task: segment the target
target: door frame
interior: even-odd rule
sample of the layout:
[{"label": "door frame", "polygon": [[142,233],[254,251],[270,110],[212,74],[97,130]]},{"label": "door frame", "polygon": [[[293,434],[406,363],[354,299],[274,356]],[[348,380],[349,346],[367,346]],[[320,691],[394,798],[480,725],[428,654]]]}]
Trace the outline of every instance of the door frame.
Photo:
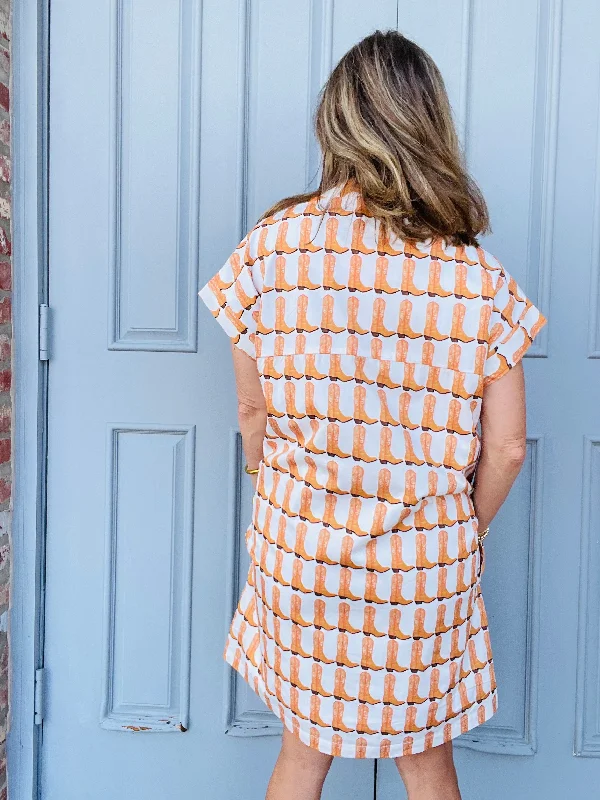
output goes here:
[{"label": "door frame", "polygon": [[48,103],[49,49],[48,44],[50,0],[13,0],[12,66],[13,70],[12,115],[13,200],[12,205],[13,235],[13,454],[10,630],[10,727],[7,739],[8,793],[15,800],[35,800],[40,796],[39,766],[43,726],[34,723],[34,689],[35,669],[43,665],[43,643],[47,388],[48,362],[39,361],[39,304],[48,302],[47,214],[48,202],[47,166],[48,142]]}]

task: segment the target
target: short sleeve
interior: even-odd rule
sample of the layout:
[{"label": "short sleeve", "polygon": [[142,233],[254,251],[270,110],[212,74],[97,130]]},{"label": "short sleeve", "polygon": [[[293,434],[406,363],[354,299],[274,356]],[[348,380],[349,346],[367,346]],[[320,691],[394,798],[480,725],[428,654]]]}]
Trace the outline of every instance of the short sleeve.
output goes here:
[{"label": "short sleeve", "polygon": [[262,279],[254,248],[256,229],[252,229],[240,243],[214,276],[198,292],[199,296],[236,346],[256,359],[254,340],[256,332],[256,314],[260,305],[260,290]]},{"label": "short sleeve", "polygon": [[519,362],[547,320],[541,312],[527,297],[515,280],[502,266],[498,271],[489,326],[488,351],[484,369],[484,387],[501,377]]}]

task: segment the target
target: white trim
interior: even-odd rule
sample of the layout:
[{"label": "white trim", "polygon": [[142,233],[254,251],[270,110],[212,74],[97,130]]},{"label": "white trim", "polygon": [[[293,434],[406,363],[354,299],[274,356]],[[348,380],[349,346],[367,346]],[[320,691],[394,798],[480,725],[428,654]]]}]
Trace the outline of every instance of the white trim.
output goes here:
[{"label": "white trim", "polygon": [[40,730],[33,722],[34,670],[40,665],[41,611],[43,607],[43,587],[40,579],[43,560],[44,474],[46,369],[38,360],[38,304],[45,300],[45,216],[46,66],[47,16],[49,0],[13,0],[13,121],[12,130],[13,164],[13,308],[14,342],[13,356],[14,390],[13,434],[14,452],[11,609],[10,614],[10,690],[11,716],[7,747],[9,794],[12,800],[30,800],[37,797],[37,771]]}]

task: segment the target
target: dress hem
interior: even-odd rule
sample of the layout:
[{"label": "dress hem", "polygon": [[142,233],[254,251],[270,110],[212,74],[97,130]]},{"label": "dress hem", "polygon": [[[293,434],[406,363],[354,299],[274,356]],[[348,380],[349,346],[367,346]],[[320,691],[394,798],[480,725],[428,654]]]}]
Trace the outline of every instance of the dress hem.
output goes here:
[{"label": "dress hem", "polygon": [[[366,743],[360,746],[360,755],[357,755],[357,744],[343,743],[341,747],[336,747],[335,756],[349,758],[394,758],[405,755],[413,755],[452,740],[489,720],[498,710],[498,696],[497,687],[490,689],[491,677],[481,683],[480,688],[490,692],[486,697],[469,710],[458,714],[453,719],[440,722],[437,730],[433,729],[412,733],[378,734],[380,738],[377,744]],[[290,716],[286,714],[280,703],[272,702],[259,672],[236,642],[228,636],[228,644],[223,654],[224,659],[245,681],[289,731],[293,733],[306,745],[328,755],[332,755],[332,737],[326,737],[319,726],[300,727],[307,722],[301,719],[298,731],[294,730]],[[311,728],[315,728],[319,733],[317,746],[310,734]],[[389,746],[383,754],[381,744],[383,740],[390,741]],[[366,738],[375,735],[356,732],[356,736]],[[475,686],[475,680],[465,684],[466,689]],[[230,648],[229,643],[234,643],[236,648]]]}]

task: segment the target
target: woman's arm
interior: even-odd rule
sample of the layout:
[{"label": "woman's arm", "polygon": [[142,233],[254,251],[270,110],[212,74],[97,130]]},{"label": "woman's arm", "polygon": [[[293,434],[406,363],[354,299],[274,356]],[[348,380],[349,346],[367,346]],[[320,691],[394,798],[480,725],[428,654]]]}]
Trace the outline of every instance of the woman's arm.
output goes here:
[{"label": "woman's arm", "polygon": [[481,416],[481,432],[482,446],[475,475],[473,500],[481,531],[487,528],[506,498],[510,489],[521,469],[526,455],[526,421],[525,384],[522,360],[505,374],[488,385],[484,391]]},{"label": "woman's arm", "polygon": [[[266,429],[267,413],[265,400],[255,360],[245,352],[232,344],[232,354],[238,402],[238,419],[242,440],[243,449],[249,468],[254,469],[258,467],[263,455],[263,443]],[[257,475],[251,475],[254,487],[256,487]]]}]

